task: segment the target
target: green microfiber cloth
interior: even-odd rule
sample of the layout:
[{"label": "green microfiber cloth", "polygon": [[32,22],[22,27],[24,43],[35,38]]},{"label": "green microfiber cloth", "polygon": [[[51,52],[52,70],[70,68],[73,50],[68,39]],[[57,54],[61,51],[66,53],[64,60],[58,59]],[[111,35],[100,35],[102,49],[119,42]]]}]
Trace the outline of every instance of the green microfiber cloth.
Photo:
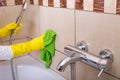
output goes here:
[{"label": "green microfiber cloth", "polygon": [[46,63],[46,68],[50,68],[49,67],[52,61],[52,57],[54,56],[55,52],[55,44],[56,32],[54,32],[54,31],[50,29],[45,32],[44,43],[44,49],[42,49],[40,56],[41,60],[45,61]]}]

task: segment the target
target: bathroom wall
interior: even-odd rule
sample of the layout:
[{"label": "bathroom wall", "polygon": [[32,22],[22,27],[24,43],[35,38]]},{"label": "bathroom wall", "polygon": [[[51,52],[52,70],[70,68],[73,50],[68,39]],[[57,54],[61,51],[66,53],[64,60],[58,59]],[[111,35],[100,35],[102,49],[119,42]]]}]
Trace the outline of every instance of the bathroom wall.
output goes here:
[{"label": "bathroom wall", "polygon": [[[111,70],[103,74],[99,79],[100,80],[120,80],[120,70],[119,68],[120,64],[119,60],[120,54],[120,44],[119,46],[120,40],[119,34],[120,30],[119,25],[120,18],[119,13],[120,15],[120,0],[29,0],[27,1],[31,3],[30,4],[25,12],[22,22],[23,22],[23,26],[21,28],[19,32],[15,37],[14,43],[18,43],[21,42],[26,41],[29,39],[36,37],[45,32],[45,30],[50,28],[57,32],[56,45],[56,50],[55,55],[53,59],[52,65],[49,67],[51,68],[61,75],[70,80],[70,67],[68,66],[65,71],[66,72],[59,72],[55,69],[60,61],[67,57],[64,53],[64,47],[69,44],[72,45],[76,46],[77,42],[80,41],[86,41],[89,47],[89,52],[96,54],[94,55],[99,55],[99,52],[104,49],[109,49],[113,52],[114,56],[114,61]],[[0,0],[0,27],[2,27],[10,22],[14,22],[18,16],[21,9],[21,5],[23,2],[23,0],[2,0],[2,4]],[[80,62],[77,62],[76,67],[76,74],[77,80],[98,80],[97,75],[99,71],[91,67]],[[41,62],[39,58],[40,51],[33,51],[30,55]],[[1,39],[1,44],[5,45],[8,44],[8,37],[6,37]]]},{"label": "bathroom wall", "polygon": [[[56,45],[56,51],[55,55],[53,59],[53,62],[50,68],[51,68],[61,75],[65,77],[70,80],[70,69],[69,65],[65,71],[66,72],[58,72],[56,69],[58,63],[66,57],[67,57],[64,53],[64,47],[69,44],[72,45],[76,46],[77,42],[80,41],[86,41],[89,47],[89,52],[90,52],[96,55],[99,55],[99,52],[104,49],[110,49],[113,53],[114,57],[114,61],[111,70],[105,73],[103,73],[99,80],[120,80],[120,72],[119,65],[120,67],[119,59],[120,55],[119,54],[120,52],[119,47],[120,39],[119,34],[120,30],[119,26],[120,26],[119,22],[120,18],[119,13],[119,0],[70,0],[31,0],[30,11],[30,15],[35,16],[29,18],[35,28],[33,28],[29,30],[32,31],[32,35],[29,31],[29,37],[33,38],[45,32],[45,30],[50,28],[57,32]],[[76,67],[76,76],[77,80],[98,80],[97,76],[99,72],[99,70],[97,70],[87,65],[80,62],[77,62]],[[40,60],[39,57],[40,51],[35,51],[31,54],[35,59]]]},{"label": "bathroom wall", "polygon": [[[11,22],[15,22],[20,13],[23,2],[23,0],[1,0],[0,3],[0,20],[1,18],[0,23],[0,27],[4,27],[6,25]],[[14,38],[15,42],[12,43],[17,43],[22,41],[20,40],[25,41],[26,41],[28,36],[27,32],[28,28],[27,30],[28,26],[27,28],[28,21],[27,23],[28,12],[27,14],[28,10],[26,10],[23,16],[22,22],[23,26],[21,27],[19,33],[18,31],[18,35],[17,33]],[[6,44],[7,46],[9,38],[10,37],[5,37],[0,39],[1,43],[2,44]],[[28,2],[29,4],[29,1]]]},{"label": "bathroom wall", "polygon": [[[1,28],[8,24],[8,23],[15,22],[17,18],[19,15],[23,2],[22,0],[0,0],[0,26]],[[25,15],[24,13],[22,21],[23,26],[21,27],[19,32],[14,37],[13,44],[16,43],[23,42],[28,40],[28,33],[27,35],[28,31],[27,33],[28,27],[26,26],[30,23],[27,22],[28,12],[29,12],[28,9],[25,11]],[[13,80],[12,75],[10,64],[10,61],[0,61],[0,80]],[[8,45],[9,43],[9,37],[3,37],[5,38],[0,38],[0,44],[3,45]]]}]

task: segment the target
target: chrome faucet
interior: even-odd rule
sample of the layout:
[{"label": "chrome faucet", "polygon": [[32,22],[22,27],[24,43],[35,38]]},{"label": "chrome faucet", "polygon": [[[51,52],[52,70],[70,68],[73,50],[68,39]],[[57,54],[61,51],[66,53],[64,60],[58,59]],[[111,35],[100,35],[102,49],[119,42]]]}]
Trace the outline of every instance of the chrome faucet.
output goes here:
[{"label": "chrome faucet", "polygon": [[[62,72],[63,71],[64,71],[66,67],[70,64],[77,62],[75,61],[80,61],[85,63],[91,66],[100,70],[99,74],[98,75],[99,78],[103,72],[104,71],[106,71],[110,69],[112,65],[113,59],[113,55],[111,51],[107,49],[101,51],[99,56],[93,55],[93,54],[88,52],[88,48],[86,44],[87,43],[82,42],[81,44],[76,47],[69,45],[64,48],[64,51],[66,55],[67,53],[68,57],[64,59],[58,64],[57,69],[57,70]],[[74,78],[73,80],[75,80]]]},{"label": "chrome faucet", "polygon": [[79,55],[75,55],[71,57],[68,57],[63,60],[58,64],[57,69],[58,71],[63,72],[67,66],[71,64],[72,63],[77,62],[75,61],[80,61],[80,56]]}]

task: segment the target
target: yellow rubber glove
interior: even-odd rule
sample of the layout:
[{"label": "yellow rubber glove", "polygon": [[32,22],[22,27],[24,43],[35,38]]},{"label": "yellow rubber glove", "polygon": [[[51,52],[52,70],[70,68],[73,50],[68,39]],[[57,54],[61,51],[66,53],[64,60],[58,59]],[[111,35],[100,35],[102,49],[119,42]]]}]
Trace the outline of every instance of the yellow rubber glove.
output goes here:
[{"label": "yellow rubber glove", "polygon": [[1,28],[0,29],[0,37],[10,36],[8,35],[10,35],[12,30],[14,30],[14,34],[18,34],[17,33],[19,29],[22,25],[22,23],[21,23],[17,26],[18,25],[14,22],[8,24],[7,25]]},{"label": "yellow rubber glove", "polygon": [[30,52],[34,50],[39,50],[44,48],[44,43],[43,42],[44,38],[44,34],[36,38],[34,38],[34,39],[30,41],[17,44],[15,44],[11,45],[11,46],[13,53],[13,57],[17,57],[22,55],[28,52]]}]

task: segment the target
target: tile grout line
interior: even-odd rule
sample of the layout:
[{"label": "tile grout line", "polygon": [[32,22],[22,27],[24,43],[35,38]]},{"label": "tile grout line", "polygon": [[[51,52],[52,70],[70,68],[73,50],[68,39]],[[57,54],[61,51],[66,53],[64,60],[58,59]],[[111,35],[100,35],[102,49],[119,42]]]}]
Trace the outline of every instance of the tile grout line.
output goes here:
[{"label": "tile grout line", "polygon": [[74,44],[76,47],[76,42],[77,38],[76,33],[77,35],[76,30],[76,10],[74,10]]}]

